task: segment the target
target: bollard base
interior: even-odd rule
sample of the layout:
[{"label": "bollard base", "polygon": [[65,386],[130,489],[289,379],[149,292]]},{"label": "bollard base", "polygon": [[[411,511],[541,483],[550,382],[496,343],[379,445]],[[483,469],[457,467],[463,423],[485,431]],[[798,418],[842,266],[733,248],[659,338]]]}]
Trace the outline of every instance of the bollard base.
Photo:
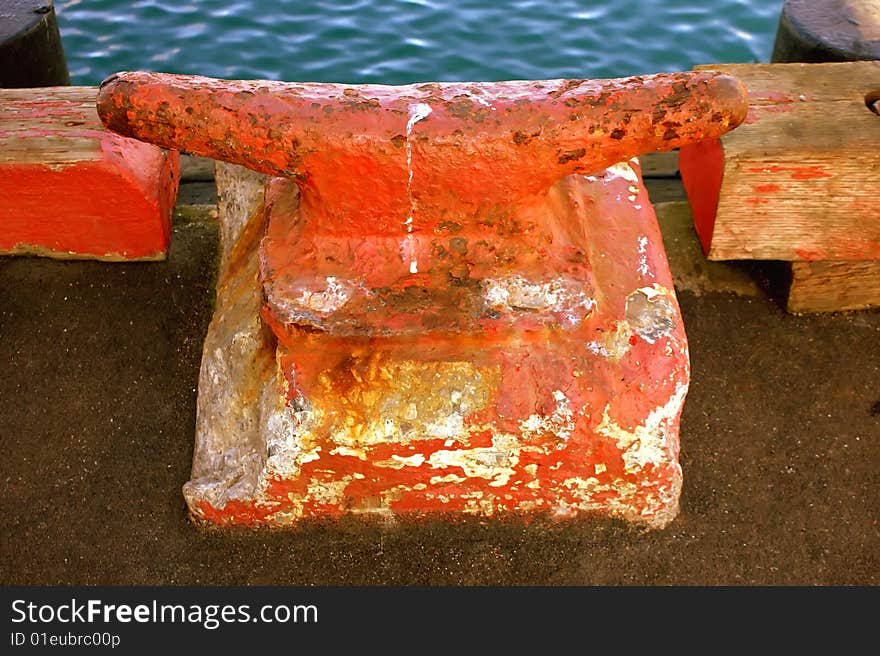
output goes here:
[{"label": "bollard base", "polygon": [[286,526],[307,518],[354,513],[412,517],[429,513],[599,515],[614,517],[654,528],[664,527],[677,515],[681,481],[677,424],[689,381],[687,343],[654,213],[634,160],[614,166],[598,176],[568,176],[551,192],[566,200],[563,210],[584,228],[584,254],[588,262],[590,311],[572,323],[526,323],[495,331],[430,330],[386,335],[360,335],[271,327],[260,276],[260,244],[274,213],[295,211],[293,182],[272,179],[268,204],[261,178],[232,166],[218,170],[224,247],[215,314],[205,342],[199,389],[197,432],[192,479],[183,490],[193,518],[216,524]]}]

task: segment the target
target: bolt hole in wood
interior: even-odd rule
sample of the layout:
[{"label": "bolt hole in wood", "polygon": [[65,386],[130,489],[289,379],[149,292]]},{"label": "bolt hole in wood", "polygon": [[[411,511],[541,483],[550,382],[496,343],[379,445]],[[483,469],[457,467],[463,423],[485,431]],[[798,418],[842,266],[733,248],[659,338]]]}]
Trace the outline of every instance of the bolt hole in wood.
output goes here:
[{"label": "bolt hole in wood", "polygon": [[870,91],[865,97],[866,105],[874,114],[880,115],[880,90]]}]

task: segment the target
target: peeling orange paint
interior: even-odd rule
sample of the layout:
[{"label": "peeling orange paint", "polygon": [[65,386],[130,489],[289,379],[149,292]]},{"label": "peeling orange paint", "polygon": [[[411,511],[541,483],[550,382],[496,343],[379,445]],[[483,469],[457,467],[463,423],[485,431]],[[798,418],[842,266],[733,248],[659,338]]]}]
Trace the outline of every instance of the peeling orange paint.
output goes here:
[{"label": "peeling orange paint", "polygon": [[[568,201],[572,225],[582,225],[591,242],[580,244],[590,259],[581,265],[590,276],[582,281],[595,297],[595,307],[576,324],[532,322],[529,309],[521,308],[512,320],[486,318],[466,330],[405,330],[395,333],[355,325],[345,334],[279,321],[265,306],[261,316],[278,340],[275,372],[284,412],[292,417],[288,436],[295,455],[280,467],[265,469],[259,491],[248,501],[235,501],[216,506],[201,500],[190,505],[195,516],[217,524],[284,525],[301,519],[354,513],[387,514],[458,512],[485,514],[540,512],[560,516],[597,512],[659,527],[675,516],[680,483],[677,424],[688,381],[687,344],[651,207],[616,200],[633,182],[614,173],[590,177],[574,176],[564,179],[555,192]],[[268,224],[292,225],[298,219],[293,205],[268,203]],[[273,181],[268,197],[282,199],[297,193],[291,182]],[[609,334],[594,351],[586,345]],[[401,276],[409,275],[405,263],[398,261]],[[645,189],[634,167],[639,194]],[[635,265],[645,255],[645,269]]]}]

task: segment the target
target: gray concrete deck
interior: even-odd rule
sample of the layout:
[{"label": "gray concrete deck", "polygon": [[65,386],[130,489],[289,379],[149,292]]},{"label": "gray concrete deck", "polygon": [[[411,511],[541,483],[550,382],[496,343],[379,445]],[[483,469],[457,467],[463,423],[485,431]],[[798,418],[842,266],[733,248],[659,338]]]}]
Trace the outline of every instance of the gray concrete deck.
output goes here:
[{"label": "gray concrete deck", "polygon": [[[383,528],[353,520],[307,524],[291,532],[205,531],[189,523],[180,489],[188,477],[192,452],[197,378],[202,340],[210,317],[217,241],[216,225],[193,202],[213,200],[211,184],[185,184],[180,201],[190,205],[176,220],[170,257],[163,263],[113,264],[0,257],[0,442],[4,491],[0,511],[0,582],[7,584],[871,584],[880,583],[880,311],[801,317],[786,315],[768,294],[773,277],[754,267],[706,263],[697,245],[679,190],[658,208],[690,342],[693,373],[681,430],[684,483],[681,514],[666,530],[647,534],[610,521],[534,522],[460,520],[407,523]],[[655,203],[675,180],[649,185]]]}]

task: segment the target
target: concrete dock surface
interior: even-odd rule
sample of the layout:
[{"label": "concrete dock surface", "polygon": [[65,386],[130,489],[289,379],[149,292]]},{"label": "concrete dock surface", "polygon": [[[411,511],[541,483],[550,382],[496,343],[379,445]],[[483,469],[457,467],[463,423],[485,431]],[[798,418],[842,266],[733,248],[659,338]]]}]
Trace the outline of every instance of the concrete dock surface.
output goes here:
[{"label": "concrete dock surface", "polygon": [[190,523],[180,489],[189,476],[194,436],[196,388],[203,339],[210,317],[218,240],[215,222],[178,215],[167,262],[115,264],[0,257],[0,439],[3,491],[0,513],[0,580],[3,584],[470,585],[766,585],[878,584],[880,572],[880,311],[807,316],[786,315],[768,291],[774,289],[764,270],[706,263],[678,203],[658,207],[690,343],[692,380],[680,427],[684,484],[680,516],[664,531],[645,532],[614,521],[587,519],[573,521],[445,518],[387,525],[353,519],[306,523],[291,531],[207,530]]}]

